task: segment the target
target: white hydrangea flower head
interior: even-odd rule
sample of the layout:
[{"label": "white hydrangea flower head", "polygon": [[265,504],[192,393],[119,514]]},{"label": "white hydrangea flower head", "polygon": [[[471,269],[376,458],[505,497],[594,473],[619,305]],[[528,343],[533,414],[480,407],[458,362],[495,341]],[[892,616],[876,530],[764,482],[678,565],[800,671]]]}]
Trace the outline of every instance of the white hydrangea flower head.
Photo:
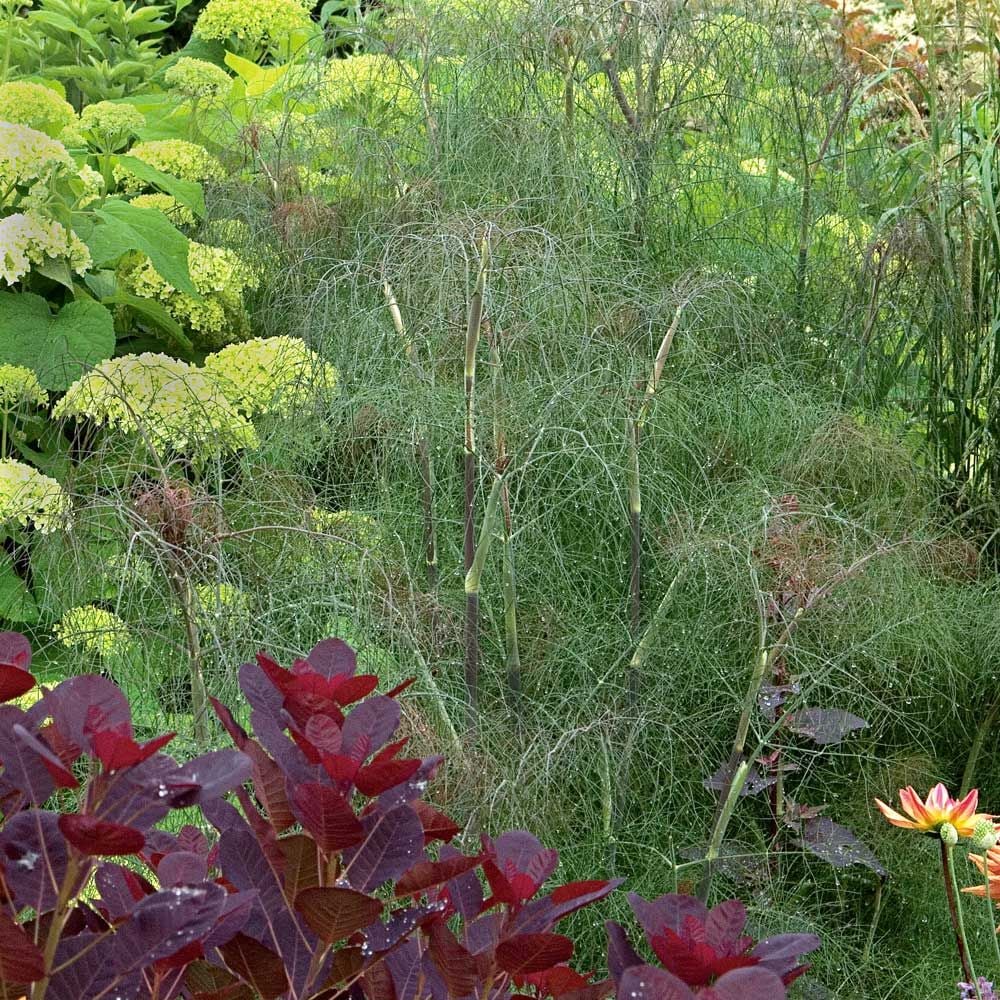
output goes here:
[{"label": "white hydrangea flower head", "polygon": [[226,395],[240,411],[249,416],[270,413],[286,416],[320,392],[330,392],[337,386],[338,370],[325,361],[300,339],[287,336],[256,338],[228,346],[206,358],[204,364],[205,370],[215,377]]},{"label": "white hydrangea flower head", "polygon": [[[170,174],[180,179],[200,182],[219,181],[225,178],[226,172],[221,162],[204,147],[199,144],[179,139],[165,139],[138,143],[129,150],[130,155],[165,173]],[[116,166],[114,170],[115,181],[127,192],[139,192],[145,187],[145,182],[128,172],[127,166]]]},{"label": "white hydrangea flower head", "polygon": [[202,370],[164,354],[144,353],[124,356],[103,362],[74,383],[52,411],[55,418],[88,419],[126,434],[140,434],[156,449],[176,452],[203,459],[214,454],[258,447],[258,439],[253,425],[234,408],[215,381]]},{"label": "white hydrangea flower head", "polygon": [[10,411],[22,406],[48,406],[48,395],[40,385],[34,371],[25,367],[8,364],[0,364],[0,409]]},{"label": "white hydrangea flower head", "polygon": [[21,280],[31,269],[33,265],[40,265],[48,258],[65,258],[75,273],[82,273],[90,267],[92,262],[89,250],[76,235],[54,220],[48,219],[35,212],[15,213],[0,220],[0,278],[10,286]]},{"label": "white hydrangea flower head", "polygon": [[73,162],[63,144],[42,132],[21,124],[0,121],[0,190],[45,180],[61,169],[73,169]]},{"label": "white hydrangea flower head", "polygon": [[41,473],[32,467],[12,459],[0,460],[0,524],[7,526],[33,527],[41,533],[47,534],[67,524],[71,506],[69,498],[57,481]]},{"label": "white hydrangea flower head", "polygon": [[128,624],[114,613],[90,604],[69,609],[54,627],[54,632],[64,646],[71,648],[81,648],[102,657],[126,653],[132,648],[133,644]]},{"label": "white hydrangea flower head", "polygon": [[224,69],[207,61],[190,57],[180,57],[164,74],[165,83],[171,88],[189,97],[215,97],[228,90],[232,83],[232,79]]},{"label": "white hydrangea flower head", "polygon": [[55,138],[76,120],[76,113],[71,105],[52,88],[35,82],[25,81],[12,81],[0,85],[0,121],[25,125]]},{"label": "white hydrangea flower head", "polygon": [[193,212],[185,205],[179,202],[173,197],[165,193],[155,192],[135,196],[130,199],[131,203],[137,207],[155,209],[163,213],[175,226],[191,226],[195,224],[195,217]]},{"label": "white hydrangea flower head", "polygon": [[100,172],[94,169],[87,164],[82,164],[78,170],[78,178],[82,185],[83,189],[76,204],[77,209],[84,208],[101,198],[105,193],[104,179]]},{"label": "white hydrangea flower head", "polygon": [[259,285],[259,275],[238,253],[225,248],[208,246],[195,241],[189,241],[188,266],[193,284],[202,298],[198,300],[176,289],[163,278],[147,258],[125,268],[122,273],[123,284],[135,295],[159,301],[178,322],[194,334],[203,346],[214,348],[243,339],[249,331],[249,322],[244,306],[244,294]]}]

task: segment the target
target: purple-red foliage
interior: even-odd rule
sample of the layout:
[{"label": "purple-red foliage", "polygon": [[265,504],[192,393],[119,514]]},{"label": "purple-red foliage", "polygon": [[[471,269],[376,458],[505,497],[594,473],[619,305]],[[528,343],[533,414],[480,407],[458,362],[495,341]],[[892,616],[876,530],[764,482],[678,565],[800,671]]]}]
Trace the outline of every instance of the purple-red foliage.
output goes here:
[{"label": "purple-red foliage", "polygon": [[[585,881],[542,892],[559,859],[526,831],[507,832],[467,855],[449,844],[461,828],[422,797],[442,758],[406,758],[404,740],[394,740],[401,715],[395,692],[374,694],[378,679],[356,673],[355,653],[344,642],[327,639],[287,670],[263,654],[240,669],[240,686],[251,708],[249,733],[223,705],[212,702],[236,749],[213,751],[181,764],[164,752],[171,734],[141,744],[135,738],[128,703],[119,688],[100,676],[81,676],[63,682],[27,709],[0,704],[0,967],[0,998],[252,1000],[256,997],[295,1000],[501,1000],[514,996],[599,1000],[615,991],[612,981],[596,982],[568,967],[574,944],[554,929],[561,919],[612,892],[617,881]],[[0,634],[0,701],[8,702],[31,690],[30,648],[22,636]],[[174,834],[160,827],[172,810],[196,807],[205,829],[189,825]]]},{"label": "purple-red foliage", "polygon": [[744,932],[747,916],[739,900],[726,900],[710,910],[693,896],[669,894],[649,902],[632,893],[628,900],[650,946],[663,968],[646,963],[634,948],[620,924],[608,922],[608,965],[618,986],[617,1000],[783,1000],[787,986],[807,970],[799,959],[821,946],[817,936],[806,934],[779,934],[757,943]]}]

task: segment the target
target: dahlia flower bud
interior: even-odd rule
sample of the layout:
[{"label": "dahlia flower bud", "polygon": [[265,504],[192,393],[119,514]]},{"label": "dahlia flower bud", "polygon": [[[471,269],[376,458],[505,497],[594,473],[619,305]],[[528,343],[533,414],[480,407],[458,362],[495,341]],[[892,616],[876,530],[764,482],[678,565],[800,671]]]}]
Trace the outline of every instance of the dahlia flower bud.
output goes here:
[{"label": "dahlia flower bud", "polygon": [[987,851],[996,846],[997,840],[998,839],[996,829],[991,820],[987,819],[981,819],[974,827],[971,837],[972,845],[976,850]]}]

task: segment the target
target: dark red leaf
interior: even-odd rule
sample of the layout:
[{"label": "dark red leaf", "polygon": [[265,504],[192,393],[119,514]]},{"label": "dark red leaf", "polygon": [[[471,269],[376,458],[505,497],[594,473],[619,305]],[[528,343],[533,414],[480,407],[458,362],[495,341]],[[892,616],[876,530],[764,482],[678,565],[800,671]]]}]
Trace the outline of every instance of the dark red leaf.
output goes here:
[{"label": "dark red leaf", "polygon": [[260,651],[255,658],[262,671],[275,687],[283,694],[289,693],[295,687],[295,677],[291,672],[284,669],[275,661]]},{"label": "dark red leaf", "polygon": [[255,740],[247,739],[240,749],[251,759],[253,787],[257,797],[266,811],[268,820],[277,833],[282,833],[295,823],[296,819],[288,799],[285,776],[278,765]]},{"label": "dark red leaf", "polygon": [[795,733],[805,736],[820,745],[832,745],[840,742],[853,731],[868,727],[868,722],[848,712],[837,709],[807,708],[783,716],[784,724]]},{"label": "dark red leaf", "polygon": [[0,913],[0,983],[21,985],[39,980],[45,976],[45,964],[42,952],[20,926],[16,925],[6,914]]},{"label": "dark red leaf", "polygon": [[798,844],[826,862],[838,868],[845,868],[855,865],[861,865],[868,868],[880,876],[885,877],[888,873],[877,857],[867,845],[856,837],[850,829],[833,821],[829,817],[820,816],[807,819],[803,824],[801,837],[795,839]]},{"label": "dark red leaf", "polygon": [[358,675],[351,677],[345,677],[341,682],[333,684],[332,696],[340,705],[345,706],[365,697],[377,688],[378,682],[378,677],[374,675]]},{"label": "dark red leaf", "polygon": [[12,733],[19,739],[37,753],[50,776],[57,786],[61,788],[77,788],[79,783],[73,773],[43,740],[29,732],[19,724],[14,724],[11,728]]},{"label": "dark red leaf", "polygon": [[382,901],[351,889],[338,887],[314,887],[302,891],[295,898],[295,907],[313,931],[323,940],[330,943],[346,938],[379,919],[384,907]]},{"label": "dark red leaf", "polygon": [[106,772],[111,772],[137,765],[148,759],[174,739],[176,733],[167,733],[153,739],[144,744],[137,743],[132,737],[131,733],[119,728],[94,732],[91,741],[94,753],[101,762]]},{"label": "dark red leaf", "polygon": [[417,678],[411,677],[396,686],[386,693],[386,697],[391,698],[395,698],[414,684]]},{"label": "dark red leaf", "polygon": [[331,854],[359,844],[364,838],[363,827],[353,810],[342,795],[332,788],[317,782],[307,782],[294,788],[293,803],[303,825],[312,836],[325,854]]},{"label": "dark red leaf", "polygon": [[516,935],[501,942],[496,950],[497,962],[504,970],[513,975],[522,975],[546,970],[569,960],[573,952],[573,943],[563,935],[548,933]]},{"label": "dark red leaf", "polygon": [[400,751],[409,741],[409,737],[404,737],[403,739],[390,743],[372,758],[370,765],[379,764],[388,760],[394,759]]},{"label": "dark red leaf", "polygon": [[400,897],[411,895],[442,884],[479,866],[482,859],[478,856],[467,857],[460,855],[436,862],[428,861],[419,862],[403,875],[396,885],[394,895]]},{"label": "dark red leaf", "polygon": [[36,681],[32,674],[18,666],[7,663],[0,663],[0,702],[7,702],[23,695],[35,687]]},{"label": "dark red leaf", "polygon": [[204,957],[204,950],[200,941],[192,941],[173,954],[159,960],[154,964],[154,968],[161,973],[173,969],[182,969],[189,965],[193,962]]},{"label": "dark red leaf", "polygon": [[66,814],[60,816],[58,822],[59,828],[65,838],[77,851],[90,856],[106,856],[133,855],[139,853],[145,845],[145,837],[142,832],[131,827],[101,820],[93,816],[82,814]]},{"label": "dark red leaf", "polygon": [[269,948],[252,938],[239,932],[234,938],[218,948],[228,968],[250,986],[262,1000],[274,1000],[289,989],[289,983],[282,959]]},{"label": "dark red leaf", "polygon": [[784,1000],[786,991],[780,978],[768,970],[760,968],[743,968],[726,974],[716,981],[712,988],[701,992],[700,996],[710,1000]]},{"label": "dark red leaf", "polygon": [[279,840],[277,844],[285,859],[284,880],[285,896],[293,900],[301,891],[320,885],[319,868],[320,862],[316,843],[312,838],[304,834],[296,834]]},{"label": "dark red leaf", "polygon": [[[618,1000],[695,1000],[695,995],[685,983],[669,972],[649,965],[639,965],[626,970],[620,979],[617,994]],[[784,993],[777,993],[769,1000],[779,1000]]]},{"label": "dark red leaf", "polygon": [[445,983],[451,996],[464,997],[474,993],[478,980],[476,964],[472,956],[458,941],[442,919],[438,919],[431,922],[427,930],[430,957]]},{"label": "dark red leaf", "polygon": [[345,946],[335,950],[325,985],[325,988],[331,988],[356,977],[364,966],[366,959],[359,944],[358,946]]},{"label": "dark red leaf", "polygon": [[196,961],[189,966],[185,974],[185,984],[194,1000],[254,1000],[254,995],[246,984],[238,980],[228,971],[203,961]]},{"label": "dark red leaf", "polygon": [[409,780],[420,769],[421,759],[408,759],[406,760],[389,760],[379,763],[374,763],[360,769],[354,779],[357,789],[365,795],[373,797]]},{"label": "dark red leaf", "polygon": [[209,697],[210,702],[216,715],[238,749],[244,749],[243,745],[248,738],[248,734],[235,720],[228,708],[215,698]]},{"label": "dark red leaf", "polygon": [[460,833],[462,828],[446,815],[420,799],[411,803],[421,822],[424,832],[425,846],[437,840],[449,842]]},{"label": "dark red leaf", "polygon": [[27,638],[20,633],[8,631],[0,633],[0,664],[14,666],[26,671],[30,667],[32,655],[31,646]]}]

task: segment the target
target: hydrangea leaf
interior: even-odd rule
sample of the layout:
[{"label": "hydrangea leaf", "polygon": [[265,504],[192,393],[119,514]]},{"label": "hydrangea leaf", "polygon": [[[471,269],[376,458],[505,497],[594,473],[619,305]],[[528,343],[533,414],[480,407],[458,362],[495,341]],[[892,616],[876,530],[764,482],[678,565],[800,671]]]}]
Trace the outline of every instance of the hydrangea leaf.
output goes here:
[{"label": "hydrangea leaf", "polygon": [[164,172],[136,157],[125,155],[117,156],[117,162],[128,170],[130,174],[172,196],[178,202],[188,208],[199,217],[203,217],[205,213],[204,197],[201,185],[195,181],[181,179]]},{"label": "hydrangea leaf", "polygon": [[147,256],[158,273],[176,289],[200,301],[200,296],[192,281],[188,267],[188,240],[162,213],[154,209],[137,207],[118,199],[109,199],[94,214],[100,218],[102,224],[93,226],[89,234],[76,230],[90,250],[95,267],[101,267],[118,261],[126,252],[139,251]]},{"label": "hydrangea leaf", "polygon": [[0,563],[0,615],[6,622],[36,624],[40,618],[38,606],[28,587],[16,572],[9,556],[4,555]]},{"label": "hydrangea leaf", "polygon": [[134,311],[138,316],[162,335],[159,339],[164,340],[176,351],[188,357],[194,350],[194,345],[181,326],[160,302],[135,295],[120,289],[101,299],[105,305],[125,305]]},{"label": "hydrangea leaf", "polygon": [[2,293],[0,297],[0,361],[29,368],[35,372],[42,387],[48,390],[61,391],[66,389],[87,370],[113,354],[116,340],[112,314],[102,304],[84,298],[70,303],[53,315],[45,298],[29,293]]}]

